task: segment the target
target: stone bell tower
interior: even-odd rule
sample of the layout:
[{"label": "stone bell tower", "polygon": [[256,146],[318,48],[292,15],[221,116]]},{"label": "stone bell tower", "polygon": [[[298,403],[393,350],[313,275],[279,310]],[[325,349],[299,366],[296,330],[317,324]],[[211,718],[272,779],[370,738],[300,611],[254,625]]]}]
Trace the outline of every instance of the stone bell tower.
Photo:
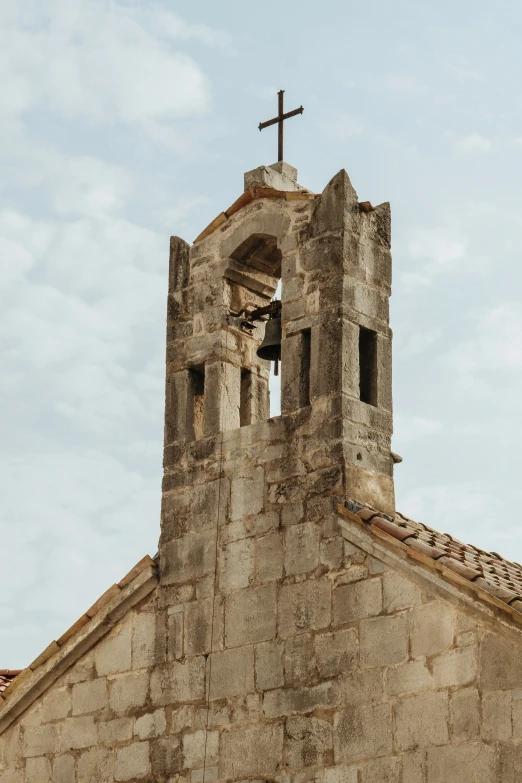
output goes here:
[{"label": "stone bell tower", "polygon": [[[369,202],[360,203],[345,171],[340,171],[319,195],[298,186],[296,169],[283,162],[246,173],[244,194],[203,231],[192,246],[175,236],[171,240],[168,305],[166,402],[162,528],[160,548],[162,584],[178,584],[215,573],[215,558],[219,555],[219,584],[251,583],[256,577],[255,532],[284,531],[283,564],[273,566],[279,577],[315,563],[320,521],[326,524],[335,503],[348,499],[392,515],[394,511],[393,462],[390,445],[392,431],[391,344],[388,302],[391,290],[390,211],[387,202],[374,209]],[[243,312],[268,305],[282,280],[281,416],[269,418],[269,363],[256,355],[265,333],[263,320],[245,330]],[[250,543],[235,547],[239,563],[225,549],[234,536]],[[249,538],[237,537],[238,529],[248,530]]]}]

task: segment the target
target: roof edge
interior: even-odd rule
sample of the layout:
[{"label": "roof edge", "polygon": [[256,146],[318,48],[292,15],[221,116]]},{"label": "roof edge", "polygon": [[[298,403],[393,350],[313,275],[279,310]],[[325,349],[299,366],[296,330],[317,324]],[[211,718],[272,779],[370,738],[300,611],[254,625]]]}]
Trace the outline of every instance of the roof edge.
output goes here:
[{"label": "roof edge", "polygon": [[[388,523],[379,513],[364,509],[369,518],[364,520],[358,515],[339,504],[336,509],[340,517],[341,535],[352,543],[364,549],[367,553],[381,559],[392,556],[394,564],[406,563],[406,568],[447,592],[467,606],[491,614],[493,607],[505,615],[505,626],[520,633],[522,632],[522,613],[498,598],[475,582],[471,581],[443,564],[403,542],[392,534],[371,523],[375,518]],[[471,597],[464,593],[462,588],[473,594],[480,602],[473,601]],[[508,617],[512,622],[508,624]]]},{"label": "roof edge", "polygon": [[0,735],[24,712],[64,673],[86,653],[124,617],[129,611],[154,590],[158,583],[157,566],[153,559],[147,555],[118,583],[107,590],[93,606],[72,625],[59,639],[54,641],[27,667],[20,672],[9,686],[0,696]]}]

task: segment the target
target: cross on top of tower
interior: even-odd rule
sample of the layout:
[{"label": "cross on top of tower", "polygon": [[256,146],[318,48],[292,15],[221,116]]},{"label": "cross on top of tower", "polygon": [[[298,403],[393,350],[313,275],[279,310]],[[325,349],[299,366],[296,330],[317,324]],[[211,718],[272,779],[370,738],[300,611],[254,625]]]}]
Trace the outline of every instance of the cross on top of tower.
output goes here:
[{"label": "cross on top of tower", "polygon": [[302,105],[297,109],[284,113],[284,90],[280,90],[278,93],[278,116],[270,120],[260,123],[258,127],[260,131],[274,124],[278,123],[278,161],[283,161],[283,124],[285,120],[292,117],[303,113],[304,109]]}]

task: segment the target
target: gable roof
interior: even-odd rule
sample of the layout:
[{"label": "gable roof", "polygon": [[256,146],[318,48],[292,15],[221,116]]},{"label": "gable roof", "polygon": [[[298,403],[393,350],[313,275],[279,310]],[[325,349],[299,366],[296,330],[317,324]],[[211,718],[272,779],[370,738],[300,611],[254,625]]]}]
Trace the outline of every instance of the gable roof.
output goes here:
[{"label": "gable roof", "polygon": [[394,518],[347,501],[344,506],[337,507],[342,513],[347,511],[350,517],[362,523],[375,533],[385,536],[405,548],[417,560],[421,558],[427,564],[437,565],[441,569],[458,577],[462,584],[467,582],[483,591],[515,612],[522,619],[522,565],[505,559],[495,552],[487,552],[469,544],[465,544],[446,533],[442,534],[422,523],[416,522],[400,514],[396,514]]}]

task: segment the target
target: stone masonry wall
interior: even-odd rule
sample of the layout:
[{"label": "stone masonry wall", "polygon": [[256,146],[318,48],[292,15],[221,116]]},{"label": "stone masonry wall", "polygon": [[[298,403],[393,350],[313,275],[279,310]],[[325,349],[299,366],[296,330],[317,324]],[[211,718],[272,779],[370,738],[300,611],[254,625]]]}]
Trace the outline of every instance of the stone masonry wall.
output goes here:
[{"label": "stone masonry wall", "polygon": [[[488,783],[518,783],[522,778],[522,661],[520,642],[499,633],[493,621],[489,622],[388,567],[339,536],[334,515],[322,526],[289,525],[282,531],[263,515],[255,516],[248,527],[230,536],[228,555],[237,563],[227,574],[214,625],[215,653],[208,655],[211,610],[204,579],[166,590],[129,616],[51,688],[16,724],[0,736],[0,782],[7,783],[110,783],[114,781],[201,783],[206,756],[206,781],[276,780],[280,783]],[[280,535],[293,544],[290,551],[273,543]],[[296,573],[280,579],[285,562]],[[292,551],[302,552],[292,566],[288,560]]]}]

